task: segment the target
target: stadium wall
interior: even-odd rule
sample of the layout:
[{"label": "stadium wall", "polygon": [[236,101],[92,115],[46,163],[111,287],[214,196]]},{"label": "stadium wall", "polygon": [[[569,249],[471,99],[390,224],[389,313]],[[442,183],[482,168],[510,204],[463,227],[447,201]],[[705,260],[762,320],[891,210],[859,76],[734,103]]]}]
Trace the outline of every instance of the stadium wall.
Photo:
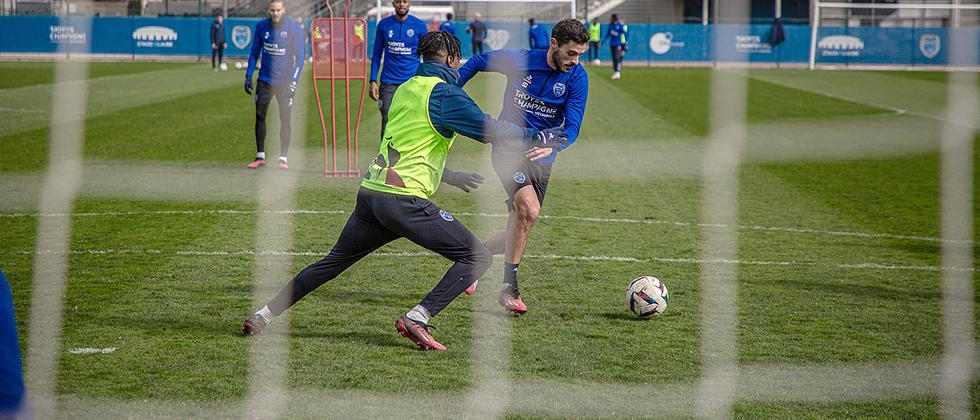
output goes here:
[{"label": "stadium wall", "polygon": [[[210,56],[209,28],[212,18],[75,17],[21,16],[0,16],[0,58],[41,57],[74,52],[103,56],[136,59]],[[762,65],[803,64],[808,62],[811,30],[808,25],[785,25],[785,42],[770,44],[771,25],[633,24],[629,24],[630,47],[625,58],[629,63],[654,65],[668,63],[699,65],[720,61],[745,61]],[[818,64],[834,65],[946,66],[951,65],[980,66],[980,60],[974,55],[969,62],[952,63],[947,51],[951,31],[959,30],[980,38],[980,28],[927,28],[821,27],[816,51]],[[230,18],[224,21],[228,43],[225,55],[232,58],[247,57],[257,19]],[[491,27],[486,45],[491,48],[527,48],[527,27],[523,22],[495,23]],[[456,22],[457,32],[461,38],[464,55],[471,56],[470,35],[464,32],[468,22]],[[725,50],[711,51],[711,40],[716,31],[724,40]],[[369,43],[374,41],[375,23],[368,21]],[[610,50],[604,46],[600,48],[600,59],[610,60]]]}]

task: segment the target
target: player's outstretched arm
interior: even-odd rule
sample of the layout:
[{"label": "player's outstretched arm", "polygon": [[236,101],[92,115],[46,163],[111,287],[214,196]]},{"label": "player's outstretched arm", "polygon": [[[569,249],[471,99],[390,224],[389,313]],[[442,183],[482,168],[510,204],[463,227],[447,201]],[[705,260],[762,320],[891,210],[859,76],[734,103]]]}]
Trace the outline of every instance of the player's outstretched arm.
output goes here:
[{"label": "player's outstretched arm", "polygon": [[527,150],[537,134],[537,130],[521,127],[506,121],[497,120],[483,113],[478,106],[461,88],[445,83],[440,83],[433,90],[430,96],[430,119],[435,127],[448,131],[458,133],[484,143],[491,143],[502,144],[522,150]]}]

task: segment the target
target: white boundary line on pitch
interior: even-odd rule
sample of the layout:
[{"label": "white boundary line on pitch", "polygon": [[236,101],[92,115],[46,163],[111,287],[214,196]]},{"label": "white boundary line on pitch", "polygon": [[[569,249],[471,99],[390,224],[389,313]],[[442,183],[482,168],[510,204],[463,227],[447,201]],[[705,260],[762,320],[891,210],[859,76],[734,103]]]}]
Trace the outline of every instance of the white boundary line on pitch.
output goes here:
[{"label": "white boundary line on pitch", "polygon": [[[84,212],[72,213],[0,213],[0,218],[41,217],[109,217],[132,216],[170,215],[244,215],[269,214],[296,215],[350,215],[350,210],[288,210],[266,211],[217,209],[209,210],[185,210]],[[964,240],[946,239],[937,237],[853,231],[848,231],[752,225],[737,225],[737,229],[750,230],[853,237],[894,239],[946,243],[973,243],[973,240]],[[580,216],[541,215],[540,219],[570,220],[600,223],[623,223],[712,228],[728,228],[726,224],[718,224],[642,219],[611,218]],[[505,214],[474,212],[452,212],[458,216],[501,218],[505,219],[509,216]]]},{"label": "white boundary line on pitch", "polygon": [[[975,267],[952,267],[928,265],[903,265],[872,262],[835,264],[801,261],[779,261],[687,258],[656,257],[642,258],[619,256],[579,256],[548,254],[527,254],[524,258],[581,261],[606,261],[636,263],[716,264],[735,265],[803,267],[822,267],[842,269],[873,270],[939,271],[960,272],[977,272]],[[63,253],[73,255],[164,255],[189,256],[326,256],[326,251],[292,251],[214,250],[163,251],[154,249],[75,249]],[[417,252],[374,252],[367,257],[442,257],[435,253],[421,251]],[[7,252],[21,255],[52,254],[59,251],[25,251]]]}]

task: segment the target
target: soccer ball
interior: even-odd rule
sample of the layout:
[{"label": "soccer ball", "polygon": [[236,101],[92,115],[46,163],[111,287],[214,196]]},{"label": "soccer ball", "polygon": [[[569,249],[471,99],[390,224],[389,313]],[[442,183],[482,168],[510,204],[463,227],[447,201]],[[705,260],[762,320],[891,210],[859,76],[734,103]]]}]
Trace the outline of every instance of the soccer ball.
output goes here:
[{"label": "soccer ball", "polygon": [[664,313],[667,307],[669,297],[667,289],[664,283],[660,280],[651,276],[641,276],[632,281],[629,286],[626,295],[628,307],[636,315],[642,318],[653,316],[658,316]]},{"label": "soccer ball", "polygon": [[227,71],[228,68],[226,63],[221,63],[220,65],[220,69],[223,71]]},{"label": "soccer ball", "polygon": [[235,65],[236,70],[241,70],[243,67],[243,63],[241,62],[236,62]]}]

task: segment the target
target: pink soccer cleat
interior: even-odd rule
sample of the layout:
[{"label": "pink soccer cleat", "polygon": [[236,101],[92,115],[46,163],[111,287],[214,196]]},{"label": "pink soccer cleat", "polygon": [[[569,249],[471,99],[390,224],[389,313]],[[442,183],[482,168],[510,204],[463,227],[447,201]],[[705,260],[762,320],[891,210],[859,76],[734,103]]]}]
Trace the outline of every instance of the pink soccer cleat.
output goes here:
[{"label": "pink soccer cleat", "polygon": [[259,314],[254,314],[244,321],[243,328],[243,336],[253,336],[261,333],[265,329],[268,324]]},{"label": "pink soccer cleat", "polygon": [[474,294],[477,287],[478,281],[479,280],[475,280],[464,292],[468,295],[470,295]]},{"label": "pink soccer cleat", "polygon": [[521,315],[527,312],[527,308],[520,296],[515,296],[511,291],[503,290],[501,294],[499,302],[504,309],[515,314]]},{"label": "pink soccer cleat", "polygon": [[282,161],[281,160],[278,164],[278,168],[281,169],[288,169],[289,167],[287,163]]},{"label": "pink soccer cleat", "polygon": [[265,160],[263,159],[255,159],[253,162],[248,165],[248,169],[257,169],[265,165]]},{"label": "pink soccer cleat", "polygon": [[428,331],[429,326],[427,324],[415,321],[408,318],[403,314],[395,323],[396,330],[419,346],[423,350],[433,349],[443,351],[447,350],[445,346],[435,341]]}]

